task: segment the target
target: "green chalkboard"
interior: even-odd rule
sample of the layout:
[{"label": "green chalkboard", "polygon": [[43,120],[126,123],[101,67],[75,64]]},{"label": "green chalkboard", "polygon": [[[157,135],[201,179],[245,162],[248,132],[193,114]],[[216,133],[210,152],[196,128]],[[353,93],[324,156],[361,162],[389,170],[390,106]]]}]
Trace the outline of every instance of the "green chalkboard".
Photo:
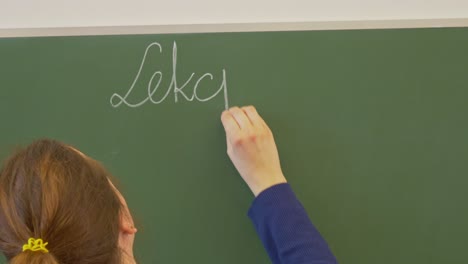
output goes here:
[{"label": "green chalkboard", "polygon": [[465,263],[467,258],[468,227],[468,28],[446,29],[369,30],[245,33],[178,34],[25,38],[0,39],[0,158],[4,159],[14,147],[41,137],[55,138],[71,144],[103,163],[117,177],[137,220],[138,233],[135,247],[137,258],[143,263],[270,263],[246,213],[253,198],[226,155],[224,132],[219,117],[226,105],[255,105],[274,131],[286,177],[341,263],[355,264],[434,263]]}]

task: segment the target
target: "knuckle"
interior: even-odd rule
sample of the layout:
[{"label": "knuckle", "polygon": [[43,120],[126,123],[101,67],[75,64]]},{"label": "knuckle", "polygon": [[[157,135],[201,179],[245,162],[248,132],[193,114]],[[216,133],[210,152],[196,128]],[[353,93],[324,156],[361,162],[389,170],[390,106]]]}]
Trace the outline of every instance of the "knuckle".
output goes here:
[{"label": "knuckle", "polygon": [[248,136],[249,141],[255,142],[258,138],[258,135],[256,134],[252,134]]},{"label": "knuckle", "polygon": [[257,141],[259,138],[259,134],[255,133],[245,133],[239,136],[234,139],[235,144],[240,145],[248,144]]},{"label": "knuckle", "polygon": [[239,147],[243,145],[244,145],[244,141],[241,139],[237,139],[235,140],[234,140],[233,144],[235,147]]},{"label": "knuckle", "polygon": [[237,136],[233,138],[233,142],[234,146],[241,146],[245,144],[245,137],[241,135],[239,136]]}]

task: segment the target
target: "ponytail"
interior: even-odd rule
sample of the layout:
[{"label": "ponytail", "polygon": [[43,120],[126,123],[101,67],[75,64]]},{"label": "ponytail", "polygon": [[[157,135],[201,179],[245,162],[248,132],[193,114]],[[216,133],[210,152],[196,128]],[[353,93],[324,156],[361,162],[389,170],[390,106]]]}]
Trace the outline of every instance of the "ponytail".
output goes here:
[{"label": "ponytail", "polygon": [[27,242],[27,243],[23,245],[22,250],[19,254],[12,258],[9,263],[12,264],[59,264],[58,260],[50,253],[46,247],[48,243],[39,238],[37,239],[30,237]]},{"label": "ponytail", "polygon": [[46,253],[38,251],[32,251],[28,250],[20,253],[14,257],[10,260],[9,264],[60,264],[52,253]]},{"label": "ponytail", "polygon": [[34,142],[24,149],[20,149],[5,161],[0,171],[0,254],[4,255],[9,264],[55,264],[62,263],[97,264],[120,263],[120,250],[118,246],[122,205],[116,192],[109,182],[111,175],[100,163],[80,154],[69,146],[57,141],[44,139]]}]

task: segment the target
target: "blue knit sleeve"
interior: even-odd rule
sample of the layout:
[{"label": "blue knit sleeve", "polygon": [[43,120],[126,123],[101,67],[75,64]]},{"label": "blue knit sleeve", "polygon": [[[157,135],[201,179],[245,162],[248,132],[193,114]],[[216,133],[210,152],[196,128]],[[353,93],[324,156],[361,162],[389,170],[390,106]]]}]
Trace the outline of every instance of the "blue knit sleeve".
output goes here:
[{"label": "blue knit sleeve", "polygon": [[273,186],[259,194],[254,201],[248,213],[263,244],[271,259],[274,264],[336,264],[337,262],[327,244],[318,231],[310,221],[306,211],[293,192],[289,184],[285,183]]}]

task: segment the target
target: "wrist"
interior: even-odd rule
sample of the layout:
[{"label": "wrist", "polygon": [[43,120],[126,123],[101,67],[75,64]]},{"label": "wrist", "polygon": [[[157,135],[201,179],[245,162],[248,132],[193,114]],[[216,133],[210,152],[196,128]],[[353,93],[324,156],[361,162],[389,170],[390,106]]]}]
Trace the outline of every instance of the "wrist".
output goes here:
[{"label": "wrist", "polygon": [[287,182],[286,178],[282,175],[274,177],[273,177],[268,180],[269,181],[264,181],[255,185],[251,186],[249,185],[250,188],[255,197],[257,197],[260,193],[273,186],[278,184],[287,183]]}]

